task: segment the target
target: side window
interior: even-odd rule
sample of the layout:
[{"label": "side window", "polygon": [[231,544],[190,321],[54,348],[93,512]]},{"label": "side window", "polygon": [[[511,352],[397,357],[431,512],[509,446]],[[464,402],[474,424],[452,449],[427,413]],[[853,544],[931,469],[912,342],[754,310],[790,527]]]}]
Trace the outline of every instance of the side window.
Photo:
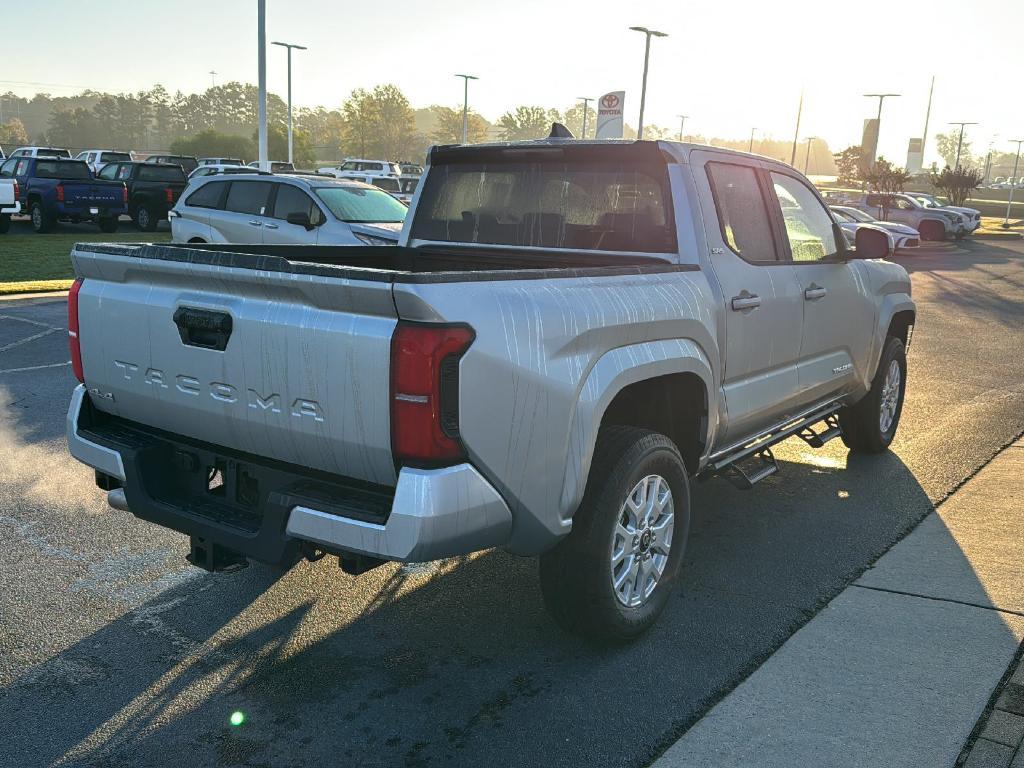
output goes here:
[{"label": "side window", "polygon": [[726,163],[710,162],[706,166],[713,193],[722,235],[729,247],[737,254],[746,260],[756,262],[774,262],[778,260],[768,214],[768,210],[758,182],[756,170],[752,167]]},{"label": "side window", "polygon": [[97,178],[108,180],[114,180],[116,172],[118,171],[119,166],[111,164],[107,164],[99,173]]},{"label": "side window", "polygon": [[22,158],[18,163],[15,170],[14,175],[17,176],[23,176],[27,174],[29,165],[29,160],[26,158]]},{"label": "side window", "polygon": [[203,185],[186,199],[185,203],[189,206],[205,208],[220,208],[224,190],[226,184],[223,182],[215,181]]},{"label": "side window", "polygon": [[15,167],[18,161],[17,159],[11,159],[0,165],[0,177],[11,177],[15,175]]},{"label": "side window", "polygon": [[797,262],[817,261],[836,253],[838,249],[833,230],[833,221],[821,203],[809,188],[802,182],[794,177],[773,172],[770,175],[780,206],[793,260]]},{"label": "side window", "polygon": [[307,213],[312,220],[312,200],[303,190],[288,184],[278,184],[277,193],[272,216],[277,219],[286,220],[289,213]]},{"label": "side window", "polygon": [[129,180],[131,176],[132,166],[128,165],[119,165],[116,178],[119,180]]},{"label": "side window", "polygon": [[896,208],[900,210],[913,210],[914,206],[908,201],[902,198],[895,198],[894,201]]},{"label": "side window", "polygon": [[272,185],[268,182],[257,182],[244,181],[232,183],[225,203],[225,210],[252,215],[264,215]]}]

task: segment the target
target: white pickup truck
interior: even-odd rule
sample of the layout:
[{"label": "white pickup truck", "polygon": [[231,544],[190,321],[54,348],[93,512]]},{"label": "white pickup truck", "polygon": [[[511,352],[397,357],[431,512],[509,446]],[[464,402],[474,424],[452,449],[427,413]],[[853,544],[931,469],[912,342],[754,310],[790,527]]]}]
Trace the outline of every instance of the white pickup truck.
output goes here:
[{"label": "white pickup truck", "polygon": [[519,555],[539,555],[543,596],[554,618],[572,631],[615,640],[634,638],[654,622],[677,581],[690,526],[690,478],[720,475],[748,488],[778,470],[770,447],[791,436],[817,447],[838,436],[854,451],[886,451],[898,426],[907,378],[906,350],[916,316],[907,272],[889,261],[891,242],[883,231],[862,227],[852,250],[813,186],[790,166],[745,153],[671,142],[596,142],[550,139],[523,143],[435,147],[396,247],[78,244],[71,255],[77,279],[68,299],[72,363],[79,381],[66,420],[70,453],[93,468],[111,506],[191,536],[191,563],[214,571],[239,566],[250,558],[277,563],[332,554],[353,574],[389,561],[427,561],[499,546]]},{"label": "white pickup truck", "polygon": [[20,213],[21,209],[19,187],[18,183],[15,179],[0,177],[0,234],[8,233],[11,222],[11,216]]}]

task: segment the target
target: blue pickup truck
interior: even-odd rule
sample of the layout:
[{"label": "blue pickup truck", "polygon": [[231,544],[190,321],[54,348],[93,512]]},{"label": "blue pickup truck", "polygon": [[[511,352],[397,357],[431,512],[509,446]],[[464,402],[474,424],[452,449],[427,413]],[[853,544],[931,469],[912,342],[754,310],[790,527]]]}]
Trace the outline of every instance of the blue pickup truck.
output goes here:
[{"label": "blue pickup truck", "polygon": [[80,222],[87,221],[97,223],[104,234],[117,231],[120,216],[128,212],[127,188],[123,182],[96,179],[87,164],[81,161],[44,157],[14,157],[0,165],[0,177],[14,178],[19,186],[23,209],[30,215],[34,232],[43,233],[51,230],[58,221]]}]

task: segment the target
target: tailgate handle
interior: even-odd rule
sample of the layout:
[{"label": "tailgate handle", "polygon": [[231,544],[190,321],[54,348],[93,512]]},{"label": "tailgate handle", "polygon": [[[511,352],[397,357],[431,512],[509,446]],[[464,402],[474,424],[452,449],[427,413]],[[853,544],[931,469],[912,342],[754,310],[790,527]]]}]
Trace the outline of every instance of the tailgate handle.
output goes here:
[{"label": "tailgate handle", "polygon": [[233,323],[229,313],[182,306],[175,311],[173,318],[183,344],[208,349],[220,351],[225,350],[232,331]]}]

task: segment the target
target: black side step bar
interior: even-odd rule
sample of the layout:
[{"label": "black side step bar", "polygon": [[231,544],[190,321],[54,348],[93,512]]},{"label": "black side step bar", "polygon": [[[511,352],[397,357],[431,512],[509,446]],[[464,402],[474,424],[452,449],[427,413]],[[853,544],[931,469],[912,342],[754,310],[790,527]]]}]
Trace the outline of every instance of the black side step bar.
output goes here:
[{"label": "black side step bar", "polygon": [[[794,435],[798,436],[813,447],[820,447],[830,440],[841,435],[842,431],[838,421],[839,404],[832,404],[809,414],[730,452],[713,459],[701,474],[701,480],[717,475],[722,476],[738,488],[745,490],[779,471],[779,467],[771,450],[772,446]],[[819,423],[824,423],[824,429],[818,432],[812,428]]]}]

